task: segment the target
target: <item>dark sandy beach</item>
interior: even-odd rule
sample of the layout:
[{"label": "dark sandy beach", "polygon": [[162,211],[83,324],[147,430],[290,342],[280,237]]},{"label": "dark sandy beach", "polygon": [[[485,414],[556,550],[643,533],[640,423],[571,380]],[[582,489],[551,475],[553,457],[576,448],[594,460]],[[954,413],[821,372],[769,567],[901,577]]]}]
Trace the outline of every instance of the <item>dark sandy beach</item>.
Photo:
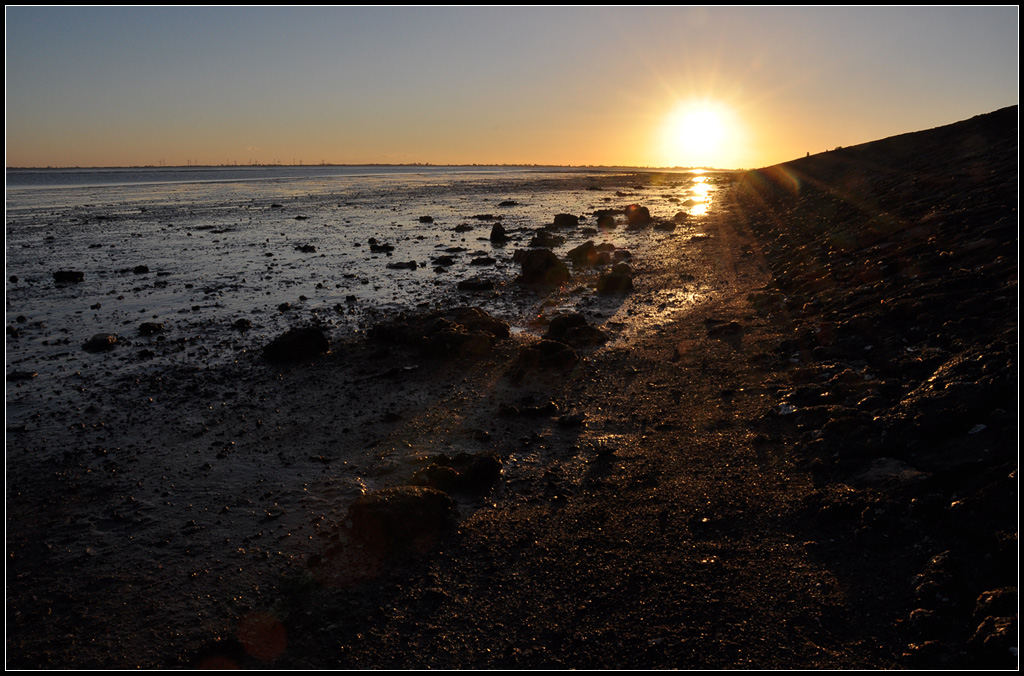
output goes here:
[{"label": "dark sandy beach", "polygon": [[[765,668],[1013,668],[1017,667],[1018,231],[1017,107],[940,128],[841,149],[733,177],[701,231],[649,255],[614,279],[609,263],[583,259],[570,268],[574,280],[624,318],[610,342],[591,321],[540,326],[536,335],[513,333],[481,313],[452,311],[394,321],[320,354],[197,383],[187,371],[146,376],[145,388],[171,400],[212,399],[205,422],[158,421],[139,435],[168,454],[167,473],[186,463],[193,479],[142,499],[110,478],[142,461],[146,450],[73,447],[47,473],[7,472],[7,668],[241,667],[254,668]],[[331,449],[357,443],[373,458],[373,475],[349,471]],[[230,475],[249,471],[264,491],[232,495]],[[376,424],[349,431],[332,423],[358,407]],[[145,528],[157,512],[174,508],[184,516],[170,529]],[[252,450],[233,447],[243,430],[259,433]],[[29,443],[8,428],[7,445]],[[672,303],[700,288],[697,302]],[[202,436],[203,455],[186,444]],[[636,228],[670,227],[640,219]],[[90,539],[119,546],[90,549]]]}]

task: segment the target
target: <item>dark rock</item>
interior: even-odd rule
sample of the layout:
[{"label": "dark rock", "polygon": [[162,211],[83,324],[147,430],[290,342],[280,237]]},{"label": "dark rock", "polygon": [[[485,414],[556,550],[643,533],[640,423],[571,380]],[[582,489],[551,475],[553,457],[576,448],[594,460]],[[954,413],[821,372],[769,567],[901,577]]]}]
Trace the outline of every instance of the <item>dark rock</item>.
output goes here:
[{"label": "dark rock", "polygon": [[480,257],[474,258],[470,261],[470,265],[477,266],[483,266],[494,265],[496,261],[494,258],[487,256]]},{"label": "dark rock", "polygon": [[556,229],[561,228],[574,228],[578,226],[579,222],[579,217],[575,215],[562,213],[563,214],[556,214],[551,227]]},{"label": "dark rock", "polygon": [[488,291],[495,288],[495,284],[493,280],[482,278],[470,278],[468,279],[462,280],[457,283],[457,289],[461,291],[468,291],[472,292],[479,291]]},{"label": "dark rock", "polygon": [[433,217],[429,216],[422,216],[418,219],[420,223],[427,223],[425,224],[433,223],[434,221]]},{"label": "dark rock", "polygon": [[317,250],[315,246],[311,244],[307,244],[303,245],[296,245],[295,250],[305,253],[315,253]]},{"label": "dark rock", "polygon": [[545,339],[559,341],[575,347],[587,347],[599,345],[607,342],[608,338],[600,329],[589,324],[584,316],[578,313],[571,313],[555,317],[551,322],[547,331],[544,336]]},{"label": "dark rock", "polygon": [[84,271],[63,270],[59,270],[53,273],[53,277],[56,283],[79,283],[84,281]]},{"label": "dark rock", "polygon": [[1016,615],[1018,606],[1018,591],[1016,587],[1004,587],[997,589],[983,592],[976,598],[974,613],[974,617],[978,622],[988,616],[1005,617]]},{"label": "dark rock", "polygon": [[722,337],[735,336],[741,334],[743,330],[743,325],[734,320],[729,322],[710,322],[707,331],[708,336],[715,337]]},{"label": "dark rock", "polygon": [[593,241],[588,241],[583,244],[570,250],[566,255],[574,264],[582,266],[591,266],[605,264],[611,262],[611,250],[614,250],[614,245],[609,244],[595,245]]},{"label": "dark rock", "polygon": [[371,239],[369,243],[370,245],[370,251],[373,253],[389,253],[395,250],[395,246],[388,244],[381,244],[377,243],[375,239]]},{"label": "dark rock", "polygon": [[498,206],[503,207],[508,207],[517,206],[519,203],[513,200],[505,200],[501,202],[500,202]]},{"label": "dark rock", "polygon": [[489,238],[492,243],[504,243],[509,239],[504,228],[501,223],[495,223],[493,224]]},{"label": "dark rock", "polygon": [[652,223],[653,219],[647,207],[633,204],[626,208],[625,213],[627,220],[627,228],[630,230],[636,230],[644,228]]},{"label": "dark rock", "polygon": [[528,244],[529,247],[536,247],[551,248],[565,244],[566,238],[559,235],[556,235],[545,229],[539,229],[531,239]]},{"label": "dark rock", "polygon": [[404,269],[413,270],[417,269],[418,265],[415,261],[407,261],[405,262],[388,263],[386,266],[389,269]]},{"label": "dark rock", "polygon": [[147,336],[155,335],[164,331],[164,326],[162,323],[152,322],[143,322],[139,327],[139,331],[140,335]]},{"label": "dark rock", "polygon": [[578,355],[572,347],[562,342],[544,339],[534,344],[528,345],[522,348],[512,366],[511,373],[513,378],[518,378],[526,373],[537,369],[567,371],[572,369],[578,361]]},{"label": "dark rock", "polygon": [[631,274],[624,272],[613,272],[603,274],[598,278],[596,290],[599,294],[612,295],[629,293],[633,291],[633,278]]},{"label": "dark rock", "polygon": [[83,349],[88,352],[96,353],[109,351],[113,349],[117,343],[118,339],[117,334],[113,334],[97,333],[83,345]]},{"label": "dark rock", "polygon": [[148,266],[144,265],[137,265],[131,270],[135,274],[146,274],[150,272]]},{"label": "dark rock", "polygon": [[473,226],[467,223],[463,223],[454,227],[454,232],[461,233],[468,232],[473,230]]},{"label": "dark rock", "polygon": [[310,359],[326,353],[329,349],[329,343],[325,335],[318,327],[304,327],[291,329],[267,345],[264,350],[264,356],[268,361],[280,363],[300,361]]},{"label": "dark rock", "polygon": [[477,454],[460,453],[452,457],[442,454],[433,458],[431,464],[414,475],[413,484],[436,488],[443,491],[478,495],[487,494],[500,476],[502,466],[498,454],[491,452]]},{"label": "dark rock", "polygon": [[379,549],[395,556],[428,553],[444,535],[453,529],[458,520],[458,509],[453,499],[445,493],[433,488],[417,486],[401,486],[375,491],[359,497],[349,506],[348,513],[353,540],[375,549]]},{"label": "dark rock", "polygon": [[676,222],[660,220],[654,223],[653,229],[657,231],[668,232],[673,232],[676,228]]},{"label": "dark rock", "polygon": [[508,324],[493,317],[478,308],[468,308],[462,307],[444,313],[438,312],[421,315],[402,315],[393,320],[372,327],[368,334],[371,341],[417,348],[426,358],[452,358],[478,356],[487,353],[495,342],[509,336]]},{"label": "dark rock", "polygon": [[548,249],[528,249],[526,250],[517,250],[513,256],[513,261],[521,265],[521,273],[517,281],[524,284],[549,285],[558,285],[568,281],[571,276],[567,266]]},{"label": "dark rock", "polygon": [[1018,657],[1016,653],[1019,642],[1019,629],[1018,616],[987,616],[976,628],[968,643],[978,662],[977,666],[984,668],[999,669],[1014,669],[1018,666]]},{"label": "dark rock", "polygon": [[30,371],[13,371],[6,376],[6,380],[10,382],[17,382],[31,380],[38,376],[38,372]]},{"label": "dark rock", "polygon": [[443,266],[451,266],[455,264],[455,260],[452,256],[448,255],[443,255],[435,258],[432,262],[436,265]]},{"label": "dark rock", "polygon": [[683,223],[689,218],[689,214],[683,211],[679,211],[673,218],[674,223]]},{"label": "dark rock", "polygon": [[605,213],[598,216],[597,225],[600,230],[608,230],[615,229],[617,226],[616,220],[612,214]]}]

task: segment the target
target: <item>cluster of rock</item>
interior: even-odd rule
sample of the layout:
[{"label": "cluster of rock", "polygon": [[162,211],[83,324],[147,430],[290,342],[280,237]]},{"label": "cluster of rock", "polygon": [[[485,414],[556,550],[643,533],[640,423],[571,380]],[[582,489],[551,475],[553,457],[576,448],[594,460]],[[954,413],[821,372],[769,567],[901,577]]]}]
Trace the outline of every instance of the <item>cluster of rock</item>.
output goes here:
[{"label": "cluster of rock", "polygon": [[488,353],[496,342],[507,338],[510,334],[508,324],[475,307],[461,307],[449,311],[402,315],[394,319],[374,326],[368,331],[368,339],[375,344],[387,347],[397,345],[413,348],[426,358],[452,358],[478,356]]},{"label": "cluster of rock", "polygon": [[[970,664],[1000,667],[1015,663],[1016,614],[1005,611],[1016,599],[1017,559],[1017,258],[1016,107],[943,128],[907,135],[798,160],[779,170],[752,171],[738,186],[739,205],[751,228],[767,245],[763,252],[777,282],[750,300],[761,314],[790,317],[796,337],[783,341],[768,361],[789,374],[791,386],[769,418],[775,427],[796,435],[828,481],[808,511],[883,559],[892,548],[930,553],[912,584],[916,607],[908,614],[908,665]],[[854,185],[858,200],[847,199]]]}]

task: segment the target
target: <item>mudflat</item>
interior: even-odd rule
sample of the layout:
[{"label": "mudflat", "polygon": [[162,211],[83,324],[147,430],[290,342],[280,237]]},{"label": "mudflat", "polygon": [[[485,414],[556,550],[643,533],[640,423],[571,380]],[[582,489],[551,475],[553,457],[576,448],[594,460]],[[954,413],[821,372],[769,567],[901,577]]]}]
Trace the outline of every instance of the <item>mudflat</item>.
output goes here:
[{"label": "mudflat", "polygon": [[[33,668],[240,666],[254,668],[1014,668],[1017,664],[1017,107],[945,127],[833,151],[732,178],[699,231],[665,244],[619,273],[581,263],[572,273],[614,300],[614,332],[583,316],[552,320],[533,335],[512,333],[480,310],[457,309],[395,318],[358,339],[213,383],[165,373],[150,385],[169,399],[230,390],[213,438],[203,430],[203,454],[182,441],[178,420],[138,428],[142,445],[160,449],[170,472],[178,461],[192,463],[191,479],[158,495],[110,494],[110,475],[152,461],[143,452],[72,448],[51,472],[7,472],[7,667]],[[372,470],[348,471],[331,448],[356,442],[373,457]],[[259,451],[240,459],[233,427],[259,430]],[[368,409],[376,425],[337,429],[352,408]],[[238,472],[250,472],[259,492],[241,495],[229,491]],[[154,529],[150,520],[169,507],[189,517]],[[630,213],[620,227],[659,227]]]}]

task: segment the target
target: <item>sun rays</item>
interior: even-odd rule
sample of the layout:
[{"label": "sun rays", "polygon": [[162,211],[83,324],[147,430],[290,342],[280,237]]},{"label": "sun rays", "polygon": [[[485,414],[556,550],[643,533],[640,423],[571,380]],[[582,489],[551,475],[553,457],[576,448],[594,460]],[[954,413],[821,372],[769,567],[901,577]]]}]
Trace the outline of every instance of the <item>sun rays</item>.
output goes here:
[{"label": "sun rays", "polygon": [[713,101],[688,101],[676,105],[664,118],[661,137],[661,152],[664,164],[670,166],[711,167],[727,166],[739,143],[740,129],[734,112],[723,104]]}]

